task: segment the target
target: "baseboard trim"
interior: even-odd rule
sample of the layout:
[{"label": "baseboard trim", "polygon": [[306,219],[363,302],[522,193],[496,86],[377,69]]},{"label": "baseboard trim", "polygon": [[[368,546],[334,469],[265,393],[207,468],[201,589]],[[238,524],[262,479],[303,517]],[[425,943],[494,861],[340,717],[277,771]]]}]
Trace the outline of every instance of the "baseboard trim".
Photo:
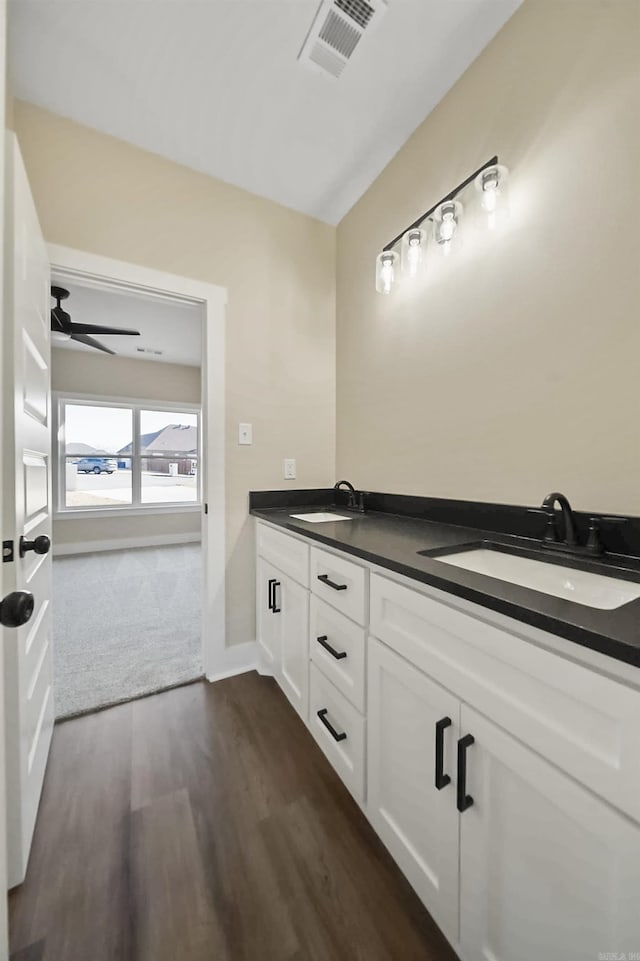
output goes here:
[{"label": "baseboard trim", "polygon": [[244,673],[257,669],[258,663],[258,653],[256,641],[252,641],[225,648],[223,655],[216,667],[215,671],[206,675],[208,681],[213,682]]},{"label": "baseboard trim", "polygon": [[137,548],[160,546],[200,542],[201,538],[200,533],[182,534],[150,535],[143,537],[134,537],[95,541],[89,541],[73,543],[53,544],[53,556],[59,556]]}]

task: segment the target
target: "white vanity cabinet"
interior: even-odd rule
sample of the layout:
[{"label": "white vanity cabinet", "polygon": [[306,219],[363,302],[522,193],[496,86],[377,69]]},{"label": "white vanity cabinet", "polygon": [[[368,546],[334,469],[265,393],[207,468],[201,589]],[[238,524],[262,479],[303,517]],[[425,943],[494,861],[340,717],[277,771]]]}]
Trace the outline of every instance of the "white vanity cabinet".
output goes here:
[{"label": "white vanity cabinet", "polygon": [[[640,752],[631,750],[640,732],[640,692],[537,646],[499,627],[444,603],[377,573],[371,577],[371,631],[384,640],[368,639],[368,815],[410,882],[464,961],[537,961],[541,958],[578,960],[611,952],[620,957],[640,949],[640,819],[638,783]],[[443,763],[433,761],[443,716],[451,720],[444,732]],[[438,791],[435,781],[438,771],[452,780]]]},{"label": "white vanity cabinet", "polygon": [[309,600],[309,591],[288,577],[283,576],[275,587],[275,599],[281,622],[280,645],[280,682],[283,689],[302,718],[306,720],[308,703],[308,647],[307,643]]},{"label": "white vanity cabinet", "polygon": [[632,958],[640,947],[640,827],[477,712],[463,704],[460,729],[475,739],[467,751],[466,789],[474,804],[460,815],[460,953],[464,961],[537,961],[544,958],[576,961],[603,956]]},{"label": "white vanity cabinet", "polygon": [[456,777],[455,746],[460,735],[460,701],[379,641],[370,638],[368,653],[368,814],[370,821],[428,909],[453,944],[458,941],[458,851],[459,827],[455,799]]},{"label": "white vanity cabinet", "polygon": [[608,658],[584,656],[579,647],[559,649],[556,638],[473,604],[258,523],[258,567],[259,638],[265,666],[272,671],[326,755],[462,961],[580,961],[593,956],[640,957],[640,682],[631,671],[620,676]]},{"label": "white vanity cabinet", "polygon": [[[308,711],[308,632],[309,610],[308,569],[308,545],[260,525],[259,549],[267,556],[257,555],[257,636],[264,668],[272,673],[299,714],[306,722]],[[294,574],[286,573],[283,568]]]},{"label": "white vanity cabinet", "polygon": [[281,651],[281,620],[274,609],[273,600],[273,587],[283,575],[273,564],[259,556],[256,565],[257,577],[256,606],[257,610],[257,638],[264,666],[277,677],[280,673]]},{"label": "white vanity cabinet", "polygon": [[366,786],[366,703],[365,699],[366,629],[368,622],[368,569],[343,555],[311,545],[305,540],[257,522],[257,633],[263,669],[272,673],[291,702],[307,724],[312,735],[358,803],[364,806]]}]

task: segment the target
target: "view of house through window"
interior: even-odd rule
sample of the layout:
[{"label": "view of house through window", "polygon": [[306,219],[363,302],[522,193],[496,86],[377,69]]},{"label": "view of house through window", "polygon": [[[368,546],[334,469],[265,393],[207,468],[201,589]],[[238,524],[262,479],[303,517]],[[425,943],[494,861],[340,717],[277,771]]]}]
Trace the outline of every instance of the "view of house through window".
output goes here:
[{"label": "view of house through window", "polygon": [[116,507],[135,507],[157,504],[197,504],[199,500],[199,414],[197,410],[175,408],[153,409],[148,405],[90,403],[74,400],[59,400],[59,510],[74,510]]}]

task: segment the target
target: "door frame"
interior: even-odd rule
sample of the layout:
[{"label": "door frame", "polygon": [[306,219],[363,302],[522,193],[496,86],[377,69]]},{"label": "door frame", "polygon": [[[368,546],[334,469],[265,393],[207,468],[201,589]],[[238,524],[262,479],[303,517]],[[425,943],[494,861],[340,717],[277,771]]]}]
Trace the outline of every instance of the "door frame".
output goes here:
[{"label": "door frame", "polygon": [[236,661],[242,671],[244,660],[251,661],[255,651],[239,651],[226,647],[225,624],[225,572],[226,568],[225,519],[225,313],[227,302],[227,288],[51,243],[48,247],[51,270],[56,277],[99,289],[135,293],[199,306],[202,312],[203,324],[203,362],[201,370],[203,506],[201,525],[203,560],[203,594],[202,627],[203,667],[208,681],[237,671]]}]

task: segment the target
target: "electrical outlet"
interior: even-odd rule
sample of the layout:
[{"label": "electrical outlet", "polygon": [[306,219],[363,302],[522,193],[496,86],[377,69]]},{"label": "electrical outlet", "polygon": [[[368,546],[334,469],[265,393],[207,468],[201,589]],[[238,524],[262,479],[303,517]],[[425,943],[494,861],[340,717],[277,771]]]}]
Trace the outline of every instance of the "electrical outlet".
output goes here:
[{"label": "electrical outlet", "polygon": [[246,423],[239,423],[238,440],[238,445],[252,445],[252,424]]},{"label": "electrical outlet", "polygon": [[284,479],[296,479],[296,459],[284,459],[283,463],[284,471]]}]

